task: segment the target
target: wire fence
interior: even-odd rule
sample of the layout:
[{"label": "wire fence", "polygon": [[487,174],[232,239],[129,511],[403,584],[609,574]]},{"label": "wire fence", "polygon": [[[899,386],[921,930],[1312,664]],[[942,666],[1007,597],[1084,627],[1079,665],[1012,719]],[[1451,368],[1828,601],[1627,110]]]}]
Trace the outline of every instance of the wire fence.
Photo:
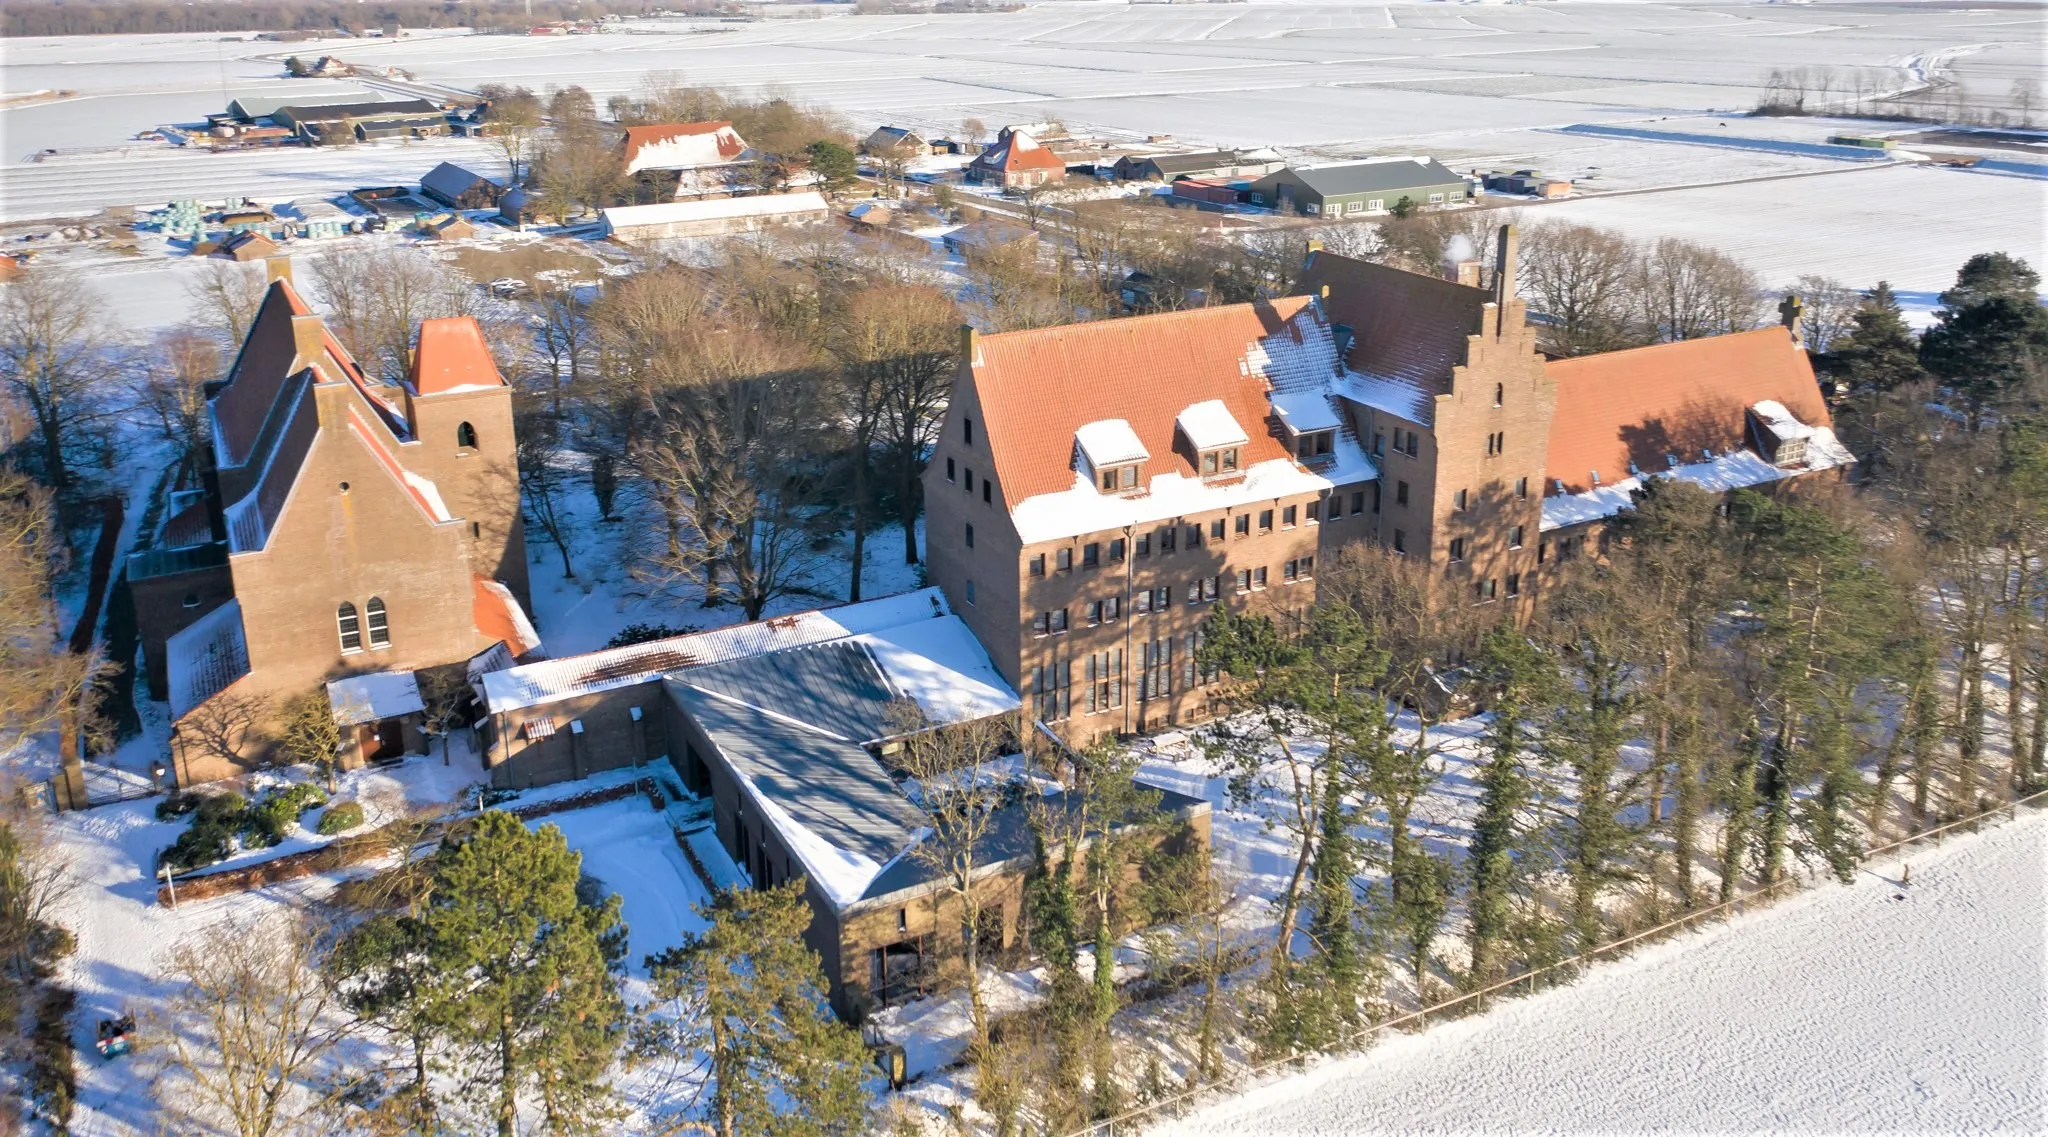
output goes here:
[{"label": "wire fence", "polygon": [[[1524,995],[1571,977],[1590,964],[1722,918],[1741,914],[1750,906],[1770,903],[1787,892],[1796,892],[1826,872],[1813,868],[1740,893],[1726,901],[1695,910],[1560,961],[1364,1027],[1319,1056],[1332,1057],[1366,1049],[1386,1032],[1425,1028],[1430,1022],[1483,1010],[1489,998]],[[1290,1070],[1305,1070],[1316,1055],[1302,1055],[1247,1064],[1228,1077],[1197,1085],[1069,1132],[1065,1137],[1128,1137],[1165,1118],[1181,1116],[1206,1098],[1219,1096],[1253,1079]],[[1973,831],[1994,817],[2017,818],[2022,808],[2048,808],[2048,791],[2040,791],[1886,844],[1866,849],[1858,860],[1863,865],[1921,845],[1937,844],[1960,829]]]}]

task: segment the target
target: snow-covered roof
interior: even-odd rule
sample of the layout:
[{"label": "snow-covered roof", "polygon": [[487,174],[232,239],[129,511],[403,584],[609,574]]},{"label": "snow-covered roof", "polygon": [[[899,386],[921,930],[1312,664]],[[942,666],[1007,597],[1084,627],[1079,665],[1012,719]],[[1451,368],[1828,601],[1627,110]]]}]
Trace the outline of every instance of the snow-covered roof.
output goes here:
[{"label": "snow-covered roof", "polygon": [[1342,419],[1333,406],[1328,395],[1321,391],[1275,392],[1270,400],[1275,413],[1288,428],[1297,434],[1339,428],[1342,424]]},{"label": "snow-covered roof", "polygon": [[1097,470],[1122,463],[1141,462],[1150,456],[1127,419],[1108,419],[1088,423],[1076,429],[1076,442],[1092,467]]},{"label": "snow-covered roof", "polygon": [[482,693],[490,712],[495,714],[651,681],[664,673],[860,635],[951,614],[940,589],[934,587],[827,609],[816,610],[492,671],[481,676]]},{"label": "snow-covered roof", "polygon": [[166,645],[166,667],[172,718],[180,718],[249,672],[250,665],[239,599],[233,599],[171,636]]},{"label": "snow-covered roof", "polygon": [[800,191],[783,194],[764,194],[742,197],[677,201],[646,205],[609,207],[600,211],[602,221],[610,231],[640,226],[761,216],[781,216],[825,211],[829,208],[823,195],[815,191]]},{"label": "snow-covered roof", "polygon": [[1244,429],[1231,414],[1226,404],[1220,400],[1206,400],[1186,407],[1175,419],[1178,427],[1197,451],[1216,449],[1246,443],[1250,440]]},{"label": "snow-covered roof", "polygon": [[1578,493],[1547,496],[1543,501],[1540,528],[1544,532],[1610,517],[1633,505],[1632,493],[1642,485],[1644,477],[1670,477],[1720,493],[1756,486],[1807,473],[1848,466],[1856,459],[1829,428],[1817,427],[1811,430],[1805,463],[1781,468],[1750,449],[1737,449],[1661,471],[1646,472]]},{"label": "snow-covered roof", "polygon": [[1336,385],[1337,393],[1361,406],[1376,410],[1425,426],[1433,425],[1434,394],[1417,384],[1405,380],[1348,372]]},{"label": "snow-covered roof", "polygon": [[353,676],[329,682],[326,687],[336,724],[345,727],[384,720],[422,711],[424,706],[414,673],[410,671],[392,671]]},{"label": "snow-covered roof", "polygon": [[1022,701],[995,669],[987,653],[960,617],[951,615],[938,619],[926,619],[859,637],[897,695],[914,700],[934,724],[948,724],[990,717],[1018,710]]},{"label": "snow-covered roof", "polygon": [[1765,400],[1751,405],[1750,410],[1780,441],[1798,438],[1810,438],[1814,436],[1816,428],[1803,423],[1779,401]]},{"label": "snow-covered roof", "polygon": [[[1329,322],[1304,300],[1275,329],[1270,315],[1248,304],[1049,330],[1054,343],[1038,345],[1030,332],[986,337],[981,342],[986,357],[1023,349],[1016,363],[997,360],[1009,374],[1003,386],[981,384],[988,367],[976,368],[984,415],[994,424],[999,404],[1013,417],[1056,396],[1063,407],[1075,401],[1120,404],[1146,416],[1130,424],[1139,436],[1156,438],[1142,469],[1140,493],[1105,495],[1084,472],[1065,470],[1061,488],[1027,493],[1011,512],[1022,542],[1031,543],[1161,521],[1288,496],[1305,496],[1375,479],[1379,472],[1328,396],[1342,389],[1337,348]],[[1070,382],[1070,369],[1055,364],[1083,358],[1091,344],[1072,341],[1149,323],[1157,326],[1132,337],[1143,353],[1109,343],[1101,352],[1147,361],[1150,371],[1110,390]],[[1297,461],[1291,448],[1262,428],[1265,415],[1281,407],[1338,428],[1331,456],[1311,471]],[[1199,446],[1246,444],[1240,477],[1205,482],[1183,456],[1159,453],[1180,432]],[[1222,398],[1203,400],[1176,413],[1171,393],[1196,384],[1200,393],[1221,392],[1239,400],[1237,412]],[[1039,468],[1003,467],[1007,484],[1030,483]],[[1260,437],[1247,441],[1242,421],[1260,422]],[[1159,360],[1171,360],[1171,370],[1159,370]],[[1327,419],[1314,416],[1319,401]]]}]

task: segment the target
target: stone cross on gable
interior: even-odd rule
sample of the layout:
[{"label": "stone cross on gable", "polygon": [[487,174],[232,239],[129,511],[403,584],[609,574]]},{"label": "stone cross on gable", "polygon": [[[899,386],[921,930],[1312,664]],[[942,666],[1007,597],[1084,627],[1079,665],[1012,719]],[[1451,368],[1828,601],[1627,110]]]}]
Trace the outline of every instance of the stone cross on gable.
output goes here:
[{"label": "stone cross on gable", "polygon": [[1778,311],[1781,317],[1781,323],[1789,330],[1796,345],[1804,347],[1803,326],[1803,302],[1796,294],[1787,294],[1778,307]]}]

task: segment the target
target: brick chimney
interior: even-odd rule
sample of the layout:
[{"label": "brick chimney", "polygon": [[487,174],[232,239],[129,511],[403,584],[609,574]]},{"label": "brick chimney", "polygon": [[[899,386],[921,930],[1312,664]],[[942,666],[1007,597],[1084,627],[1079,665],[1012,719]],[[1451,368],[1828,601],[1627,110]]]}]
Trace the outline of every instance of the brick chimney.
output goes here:
[{"label": "brick chimney", "polygon": [[1496,326],[1496,338],[1504,338],[1507,330],[1510,303],[1516,296],[1518,241],[1515,226],[1504,225],[1499,228],[1495,272],[1493,286]]}]

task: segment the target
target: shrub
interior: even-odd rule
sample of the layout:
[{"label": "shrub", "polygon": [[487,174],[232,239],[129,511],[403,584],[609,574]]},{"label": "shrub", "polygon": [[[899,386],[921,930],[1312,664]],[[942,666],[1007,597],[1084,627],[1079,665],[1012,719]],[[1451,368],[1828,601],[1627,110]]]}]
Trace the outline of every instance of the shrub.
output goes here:
[{"label": "shrub", "polygon": [[333,805],[324,812],[317,823],[317,832],[323,835],[334,835],[360,826],[364,819],[363,809],[359,803],[352,801],[345,801]]},{"label": "shrub", "polygon": [[240,794],[228,792],[208,795],[192,794],[184,795],[197,800],[188,808],[193,818],[191,827],[160,855],[160,864],[179,872],[216,863],[232,853],[232,839],[243,826],[248,803]]},{"label": "shrub", "polygon": [[626,626],[607,641],[605,647],[620,647],[649,642],[685,634],[690,630],[665,624],[645,623],[633,623]]},{"label": "shrub", "polygon": [[155,807],[155,816],[160,821],[167,821],[187,815],[199,805],[203,799],[203,795],[174,789]]},{"label": "shrub", "polygon": [[53,986],[47,989],[37,1007],[31,1043],[29,1079],[31,1096],[37,1100],[43,1113],[53,1124],[53,1132],[66,1133],[73,1110],[76,1092],[76,1074],[68,1020],[76,1006],[76,995],[70,988]]},{"label": "shrub", "polygon": [[251,847],[270,847],[279,844],[303,812],[326,803],[327,795],[317,786],[301,783],[275,793],[246,812],[242,830],[245,844]]}]

